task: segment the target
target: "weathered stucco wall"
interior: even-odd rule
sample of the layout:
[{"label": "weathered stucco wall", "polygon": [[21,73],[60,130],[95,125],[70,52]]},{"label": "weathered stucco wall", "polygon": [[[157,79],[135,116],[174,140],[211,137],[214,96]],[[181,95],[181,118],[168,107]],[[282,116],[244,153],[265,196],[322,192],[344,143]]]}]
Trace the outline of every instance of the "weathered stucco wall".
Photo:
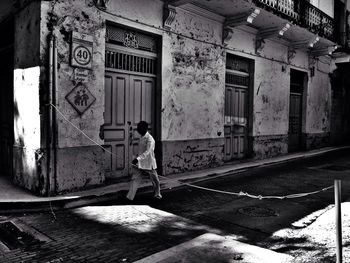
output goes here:
[{"label": "weathered stucco wall", "polygon": [[252,133],[253,137],[253,156],[258,159],[271,157],[281,154],[287,153],[288,149],[288,142],[287,138],[289,118],[289,87],[290,83],[289,66],[279,61],[286,61],[287,48],[272,42],[266,42],[261,54],[267,58],[256,58],[253,97],[253,129]]},{"label": "weathered stucco wall", "polygon": [[[220,137],[217,132],[223,132],[224,89],[225,65],[225,54],[223,48],[204,42],[215,43],[220,43],[221,35],[221,25],[217,23],[182,10],[178,8],[176,18],[173,24],[172,30],[177,33],[164,34],[163,39],[163,51],[162,84],[163,88],[162,101],[162,140],[187,140],[194,139],[215,138]],[[197,40],[191,40],[192,37]]]},{"label": "weathered stucco wall", "polygon": [[163,34],[162,67],[162,107],[161,111],[162,129],[163,173],[173,173],[199,169],[220,164],[222,162],[223,150],[224,101],[225,53],[223,48],[212,43],[221,43],[221,24],[215,21],[197,15],[182,9],[177,9],[177,15],[172,27],[173,33]]},{"label": "weathered stucco wall", "polygon": [[[122,0],[114,0],[108,2],[108,11],[113,14],[118,16],[107,16],[109,20],[125,24],[125,23],[131,26],[133,24],[129,21],[124,21],[121,19],[126,18],[136,20],[142,23],[156,27],[163,27],[163,19],[162,15],[164,2],[160,0],[147,0],[149,1],[139,0],[128,1]],[[146,26],[146,27],[139,24],[134,24],[139,28],[149,31],[151,28]],[[119,16],[120,18],[116,17]]]},{"label": "weathered stucco wall", "polygon": [[324,63],[321,57],[316,63],[315,68],[315,75],[310,78],[307,92],[306,113],[306,120],[304,140],[306,150],[307,149],[312,149],[326,146],[330,143],[331,110],[331,88],[329,74],[330,67],[326,60]]},{"label": "weathered stucco wall", "polygon": [[[160,76],[161,94],[161,108],[156,109],[156,114],[159,115],[161,127],[158,139],[162,141],[156,147],[161,148],[163,157],[162,164],[163,172],[167,173],[180,172],[181,168],[169,168],[182,166],[189,170],[202,168],[213,164],[218,160],[222,160],[223,134],[224,85],[225,63],[225,56],[223,48],[209,43],[221,43],[222,24],[207,17],[201,16],[185,8],[176,8],[177,13],[171,28],[172,33],[161,30],[163,26],[163,10],[164,2],[159,0],[147,1],[140,0],[130,1],[117,0],[108,2],[108,11],[116,16],[106,14],[106,20],[159,35],[162,40],[161,65],[162,69]],[[141,22],[141,24],[128,20],[128,18]],[[196,160],[202,160],[200,165]]]},{"label": "weathered stucco wall", "polygon": [[[253,85],[250,91],[252,98],[252,116],[249,134],[251,141],[252,156],[256,158],[267,158],[288,152],[288,141],[289,105],[289,83],[290,79],[289,70],[289,66],[287,62],[287,47],[266,39],[257,55],[255,51],[255,34],[238,29],[234,29],[232,39],[227,42],[227,48],[233,50],[236,55],[252,59],[255,65],[255,71]],[[301,64],[304,61],[297,61]]]},{"label": "weathered stucco wall", "polygon": [[40,141],[41,135],[40,126],[39,103],[39,79],[40,75],[39,62],[39,53],[40,47],[39,43],[40,21],[40,4],[37,2],[33,2],[18,13],[15,17],[15,42],[14,46],[15,58],[14,65],[15,69],[14,74],[14,141],[13,157],[14,181],[15,183],[35,192],[39,191],[41,184],[38,174],[37,157],[36,152],[41,148]]},{"label": "weathered stucco wall", "polygon": [[[41,58],[43,62],[43,66],[46,65],[48,57],[48,36],[51,30],[57,39],[57,93],[57,108],[68,120],[68,121],[63,118],[60,113],[57,113],[57,140],[58,144],[57,155],[57,191],[88,186],[104,180],[103,165],[103,159],[99,157],[104,155],[103,150],[97,147],[94,154],[91,152],[87,155],[85,146],[90,146],[95,144],[84,136],[83,132],[97,143],[103,144],[99,137],[99,128],[104,122],[103,116],[104,108],[104,59],[105,37],[105,21],[99,10],[93,5],[93,1],[78,0],[76,1],[71,0],[67,1],[58,1],[42,2],[41,39]],[[94,103],[81,116],[68,102],[65,97],[77,84],[74,78],[74,67],[70,63],[70,57],[71,37],[72,31],[90,35],[93,40],[92,67],[88,74],[88,82],[84,83],[88,89],[96,99]],[[72,155],[73,153],[80,162],[72,161]],[[47,82],[47,74],[42,81]],[[79,132],[73,125],[77,126],[82,132]],[[43,72],[48,73],[43,67]],[[69,167],[67,163],[71,164]]]},{"label": "weathered stucco wall", "polygon": [[315,133],[328,132],[330,128],[330,118],[331,96],[331,92],[330,81],[329,77],[328,72],[321,72],[315,69],[315,76],[310,78],[307,96],[307,109],[306,114],[307,118],[306,123],[306,133]]},{"label": "weathered stucco wall", "polygon": [[[255,33],[247,32],[241,29],[235,29],[231,40],[227,42],[227,48],[233,50],[234,54],[255,60],[254,88],[251,90],[253,97],[253,116],[250,134],[252,143],[252,155],[258,158],[265,158],[288,152],[289,109],[290,91],[290,72],[291,68],[309,73],[310,64],[309,56],[305,51],[298,50],[288,59],[288,48],[284,45],[266,39],[261,49],[258,50],[258,54],[255,53]],[[303,108],[302,125],[304,136],[305,148],[314,148],[318,145],[326,145],[327,137],[327,131],[329,130],[330,96],[330,89],[328,77],[329,65],[317,61],[315,77],[309,78],[304,96],[305,104]]]},{"label": "weathered stucco wall", "polygon": [[268,60],[258,59],[256,61],[256,67],[254,91],[254,115],[253,136],[268,135],[276,135],[285,134],[288,132],[289,102],[289,84],[290,76],[288,70],[282,71],[282,67],[286,67],[280,63]]}]

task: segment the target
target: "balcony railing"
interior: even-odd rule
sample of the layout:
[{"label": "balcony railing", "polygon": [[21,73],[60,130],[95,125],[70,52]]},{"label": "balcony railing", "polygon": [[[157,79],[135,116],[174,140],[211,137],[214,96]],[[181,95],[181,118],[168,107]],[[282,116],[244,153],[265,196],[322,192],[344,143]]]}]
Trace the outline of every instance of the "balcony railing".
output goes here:
[{"label": "balcony railing", "polygon": [[329,16],[322,11],[305,0],[253,0],[257,5],[261,7],[272,11],[294,22],[295,23],[307,28],[311,31],[319,35],[327,38],[333,40],[334,28],[334,20]]}]

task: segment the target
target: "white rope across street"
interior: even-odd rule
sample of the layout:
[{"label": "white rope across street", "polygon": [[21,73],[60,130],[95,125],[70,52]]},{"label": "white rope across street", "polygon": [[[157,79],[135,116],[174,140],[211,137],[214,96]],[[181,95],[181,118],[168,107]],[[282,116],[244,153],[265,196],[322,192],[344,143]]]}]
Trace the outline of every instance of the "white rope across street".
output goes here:
[{"label": "white rope across street", "polygon": [[[267,195],[256,195],[250,194],[246,192],[241,191],[239,192],[233,192],[214,189],[200,186],[192,184],[182,182],[178,180],[177,181],[180,185],[185,185],[190,187],[199,189],[212,192],[224,194],[238,196],[240,197],[243,196],[247,197],[261,200],[264,199],[281,199],[279,200],[304,197],[306,196],[315,194],[326,191],[335,187],[333,186],[334,185],[323,188],[322,189],[310,192],[293,194],[281,196]],[[98,146],[108,153],[117,157],[117,155],[110,151],[104,148],[103,146],[92,139],[78,127],[74,124],[67,118],[64,115],[56,106],[50,103],[49,105],[53,107],[59,114],[65,120],[71,125],[88,139],[96,145]],[[159,177],[167,179],[171,180],[170,179],[170,178],[163,176],[159,175]]]},{"label": "white rope across street", "polygon": [[[203,190],[219,193],[231,195],[240,196],[244,196],[252,198],[261,200],[264,199],[288,199],[304,197],[310,195],[316,194],[325,191],[335,187],[333,185],[316,191],[310,192],[293,194],[289,195],[281,196],[274,196],[254,195],[250,194],[246,192],[241,191],[239,192],[232,192],[214,189],[200,186],[187,183],[185,183],[178,181],[181,184],[186,185],[190,187],[197,188]],[[163,178],[170,179],[168,178],[163,176],[158,175]]]}]

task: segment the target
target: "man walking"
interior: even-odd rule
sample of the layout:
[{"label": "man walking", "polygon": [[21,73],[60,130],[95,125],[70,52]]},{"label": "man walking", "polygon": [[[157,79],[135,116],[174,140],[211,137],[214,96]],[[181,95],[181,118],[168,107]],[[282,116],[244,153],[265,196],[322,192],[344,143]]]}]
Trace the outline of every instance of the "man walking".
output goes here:
[{"label": "man walking", "polygon": [[150,178],[153,185],[154,191],[154,197],[158,199],[162,198],[160,191],[160,184],[158,176],[156,169],[157,167],[154,153],[155,145],[155,141],[152,136],[148,132],[148,123],[144,121],[140,121],[137,126],[137,131],[141,136],[139,143],[138,150],[138,156],[132,161],[133,167],[133,172],[130,183],[129,190],[126,197],[129,200],[133,200],[136,194],[136,192],[141,182],[143,177],[146,176]]}]

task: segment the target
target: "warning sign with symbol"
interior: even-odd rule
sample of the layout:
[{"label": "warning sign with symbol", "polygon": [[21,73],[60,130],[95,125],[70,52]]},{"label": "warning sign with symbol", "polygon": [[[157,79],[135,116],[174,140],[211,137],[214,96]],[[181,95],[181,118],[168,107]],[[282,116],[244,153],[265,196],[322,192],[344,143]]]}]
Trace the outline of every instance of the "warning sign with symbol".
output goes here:
[{"label": "warning sign with symbol", "polygon": [[81,83],[79,83],[65,96],[68,101],[79,114],[83,114],[94,102],[96,99],[93,95],[85,85]]},{"label": "warning sign with symbol", "polygon": [[84,34],[76,32],[72,32],[71,58],[71,65],[74,66],[78,67],[91,69],[92,65],[93,43],[93,39],[91,35]]}]

